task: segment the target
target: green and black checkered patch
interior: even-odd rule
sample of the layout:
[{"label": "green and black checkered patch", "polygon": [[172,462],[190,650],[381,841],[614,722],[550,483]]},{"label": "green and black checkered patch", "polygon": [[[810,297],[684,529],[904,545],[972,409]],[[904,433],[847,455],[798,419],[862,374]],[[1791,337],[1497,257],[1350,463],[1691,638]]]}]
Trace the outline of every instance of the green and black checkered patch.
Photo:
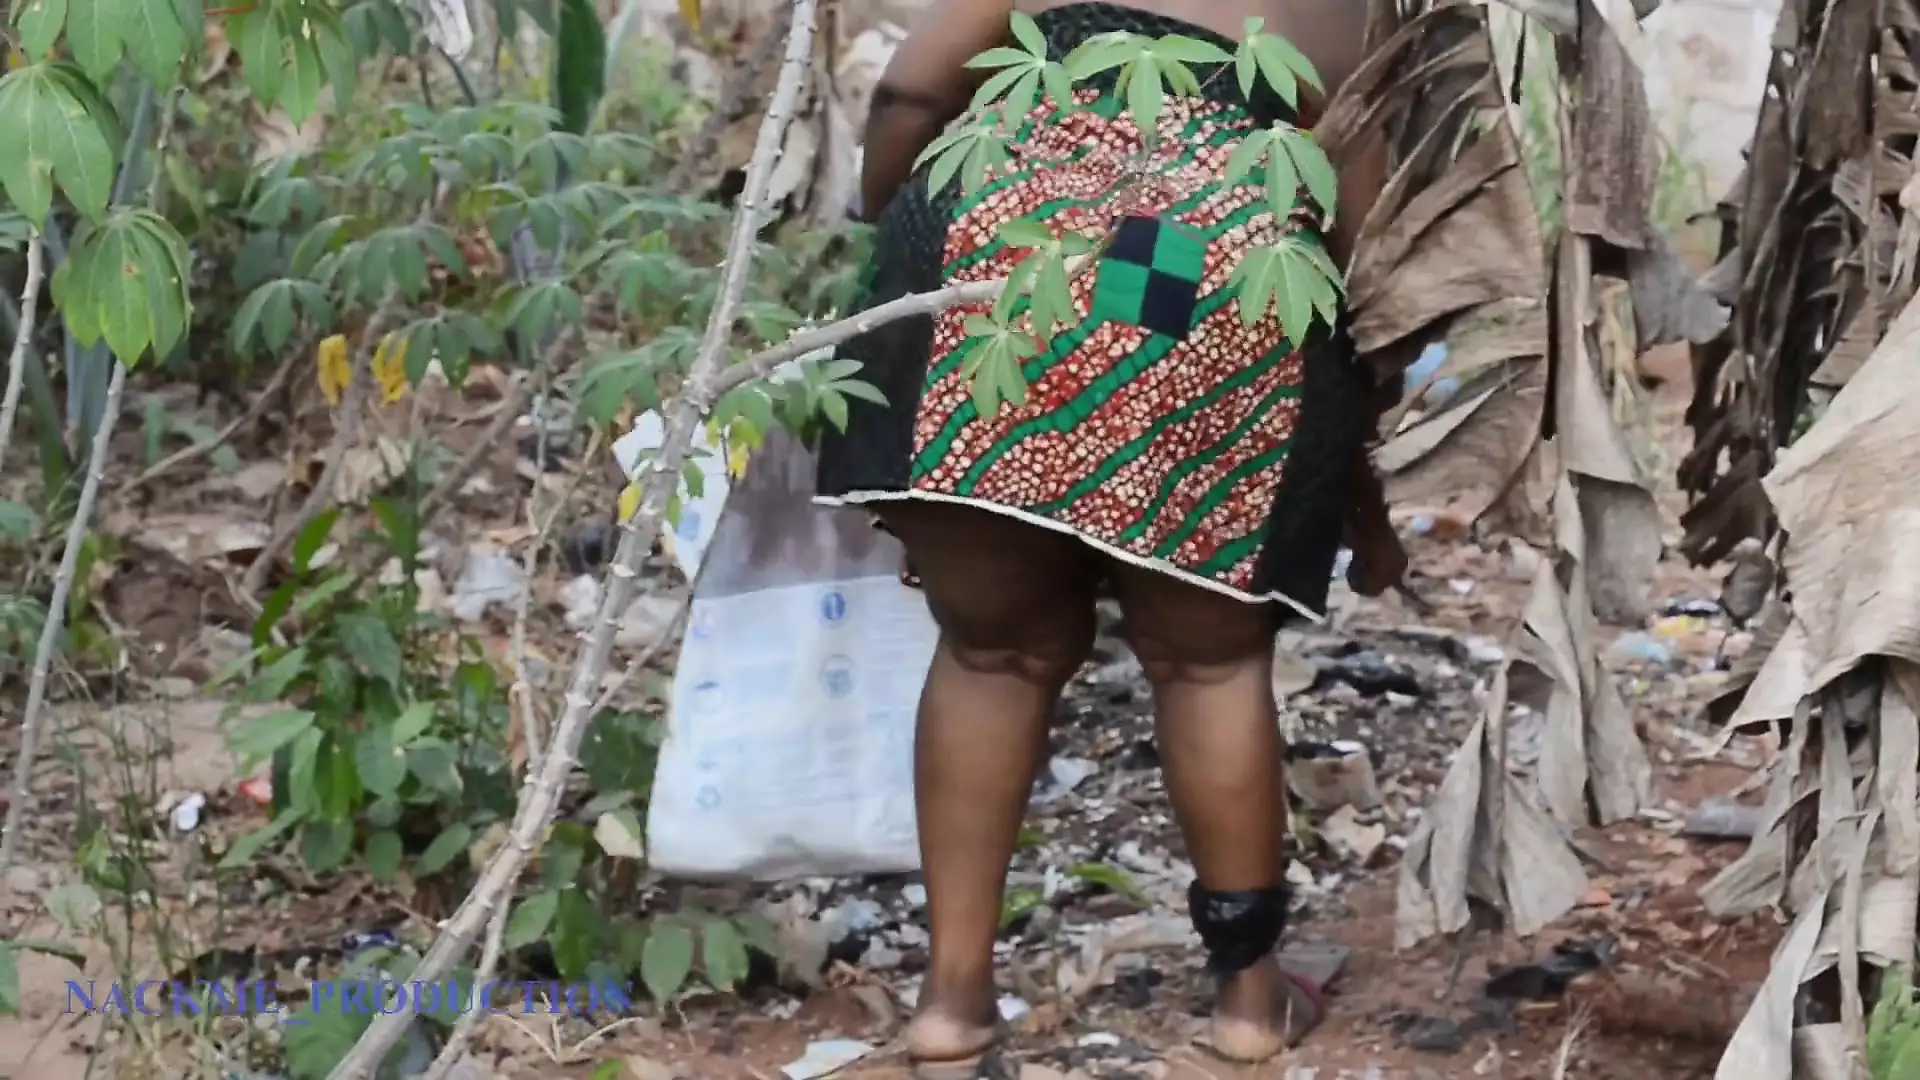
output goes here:
[{"label": "green and black checkered patch", "polygon": [[1105,319],[1137,326],[1173,337],[1184,337],[1193,326],[1207,246],[1201,237],[1162,217],[1129,216],[1120,222],[1098,268],[1090,315],[1095,322]]}]

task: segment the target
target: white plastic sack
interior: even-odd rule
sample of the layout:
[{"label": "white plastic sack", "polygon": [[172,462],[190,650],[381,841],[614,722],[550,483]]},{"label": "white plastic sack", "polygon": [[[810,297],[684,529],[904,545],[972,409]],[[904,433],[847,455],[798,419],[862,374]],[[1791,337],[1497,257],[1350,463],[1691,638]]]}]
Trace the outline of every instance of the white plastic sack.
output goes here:
[{"label": "white plastic sack", "polygon": [[652,867],[671,876],[762,880],[907,871],[919,866],[911,774],[914,715],[937,636],[921,595],[899,582],[902,548],[859,512],[814,506],[814,459],[799,442],[778,431],[749,459],[745,475],[733,486],[707,545],[695,586],[648,818],[648,850]]}]

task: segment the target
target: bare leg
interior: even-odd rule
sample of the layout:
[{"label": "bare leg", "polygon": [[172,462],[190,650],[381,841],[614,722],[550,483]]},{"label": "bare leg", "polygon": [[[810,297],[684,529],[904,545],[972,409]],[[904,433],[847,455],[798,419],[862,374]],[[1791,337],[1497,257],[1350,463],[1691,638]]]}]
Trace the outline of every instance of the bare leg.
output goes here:
[{"label": "bare leg", "polygon": [[[1224,1056],[1262,1061],[1296,1041],[1318,1020],[1318,1001],[1281,971],[1273,949],[1285,919],[1283,847],[1287,818],[1278,718],[1271,685],[1275,614],[1270,606],[1244,603],[1150,571],[1124,567],[1116,572],[1130,638],[1155,695],[1156,726],[1165,782],[1199,879],[1191,903],[1220,981],[1211,1041]],[[1214,907],[1217,926],[1207,926],[1206,907]]]},{"label": "bare leg", "polygon": [[915,745],[915,791],[931,932],[931,957],[916,1016],[906,1036],[909,1055],[921,1062],[967,1061],[990,1046],[998,1029],[992,958],[1006,875],[1034,780],[1045,753],[1048,721],[1063,687],[1088,656],[1095,633],[1093,592],[1100,566],[1091,551],[1073,539],[966,506],[915,503],[882,509],[886,527],[904,542],[942,635],[921,698]]}]

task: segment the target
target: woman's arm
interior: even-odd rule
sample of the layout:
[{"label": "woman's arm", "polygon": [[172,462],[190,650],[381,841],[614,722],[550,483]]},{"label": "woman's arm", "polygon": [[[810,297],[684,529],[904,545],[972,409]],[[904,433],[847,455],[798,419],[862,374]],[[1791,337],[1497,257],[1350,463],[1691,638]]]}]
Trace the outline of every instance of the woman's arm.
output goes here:
[{"label": "woman's arm", "polygon": [[964,66],[985,50],[1005,43],[1010,36],[1011,0],[935,0],[921,11],[908,36],[893,55],[874,92],[865,132],[860,205],[865,219],[874,221],[910,177],[914,161],[943,129],[964,110],[986,74]]}]

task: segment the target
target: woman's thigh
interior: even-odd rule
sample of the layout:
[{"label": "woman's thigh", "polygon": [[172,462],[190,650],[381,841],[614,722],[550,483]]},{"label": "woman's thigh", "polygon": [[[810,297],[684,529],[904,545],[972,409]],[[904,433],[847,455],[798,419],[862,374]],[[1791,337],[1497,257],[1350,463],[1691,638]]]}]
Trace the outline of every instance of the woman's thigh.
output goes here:
[{"label": "woman's thigh", "polygon": [[877,511],[887,530],[902,540],[947,648],[967,667],[1065,680],[1078,668],[1093,643],[1095,594],[1102,568],[1098,555],[1078,539],[982,509],[949,503],[905,502],[885,505]]},{"label": "woman's thigh", "polygon": [[1125,634],[1150,682],[1160,685],[1177,682],[1207,682],[1230,676],[1251,663],[1270,663],[1279,617],[1272,603],[1248,603],[1157,572],[1122,565],[1114,569],[1115,589],[1124,616]]}]

